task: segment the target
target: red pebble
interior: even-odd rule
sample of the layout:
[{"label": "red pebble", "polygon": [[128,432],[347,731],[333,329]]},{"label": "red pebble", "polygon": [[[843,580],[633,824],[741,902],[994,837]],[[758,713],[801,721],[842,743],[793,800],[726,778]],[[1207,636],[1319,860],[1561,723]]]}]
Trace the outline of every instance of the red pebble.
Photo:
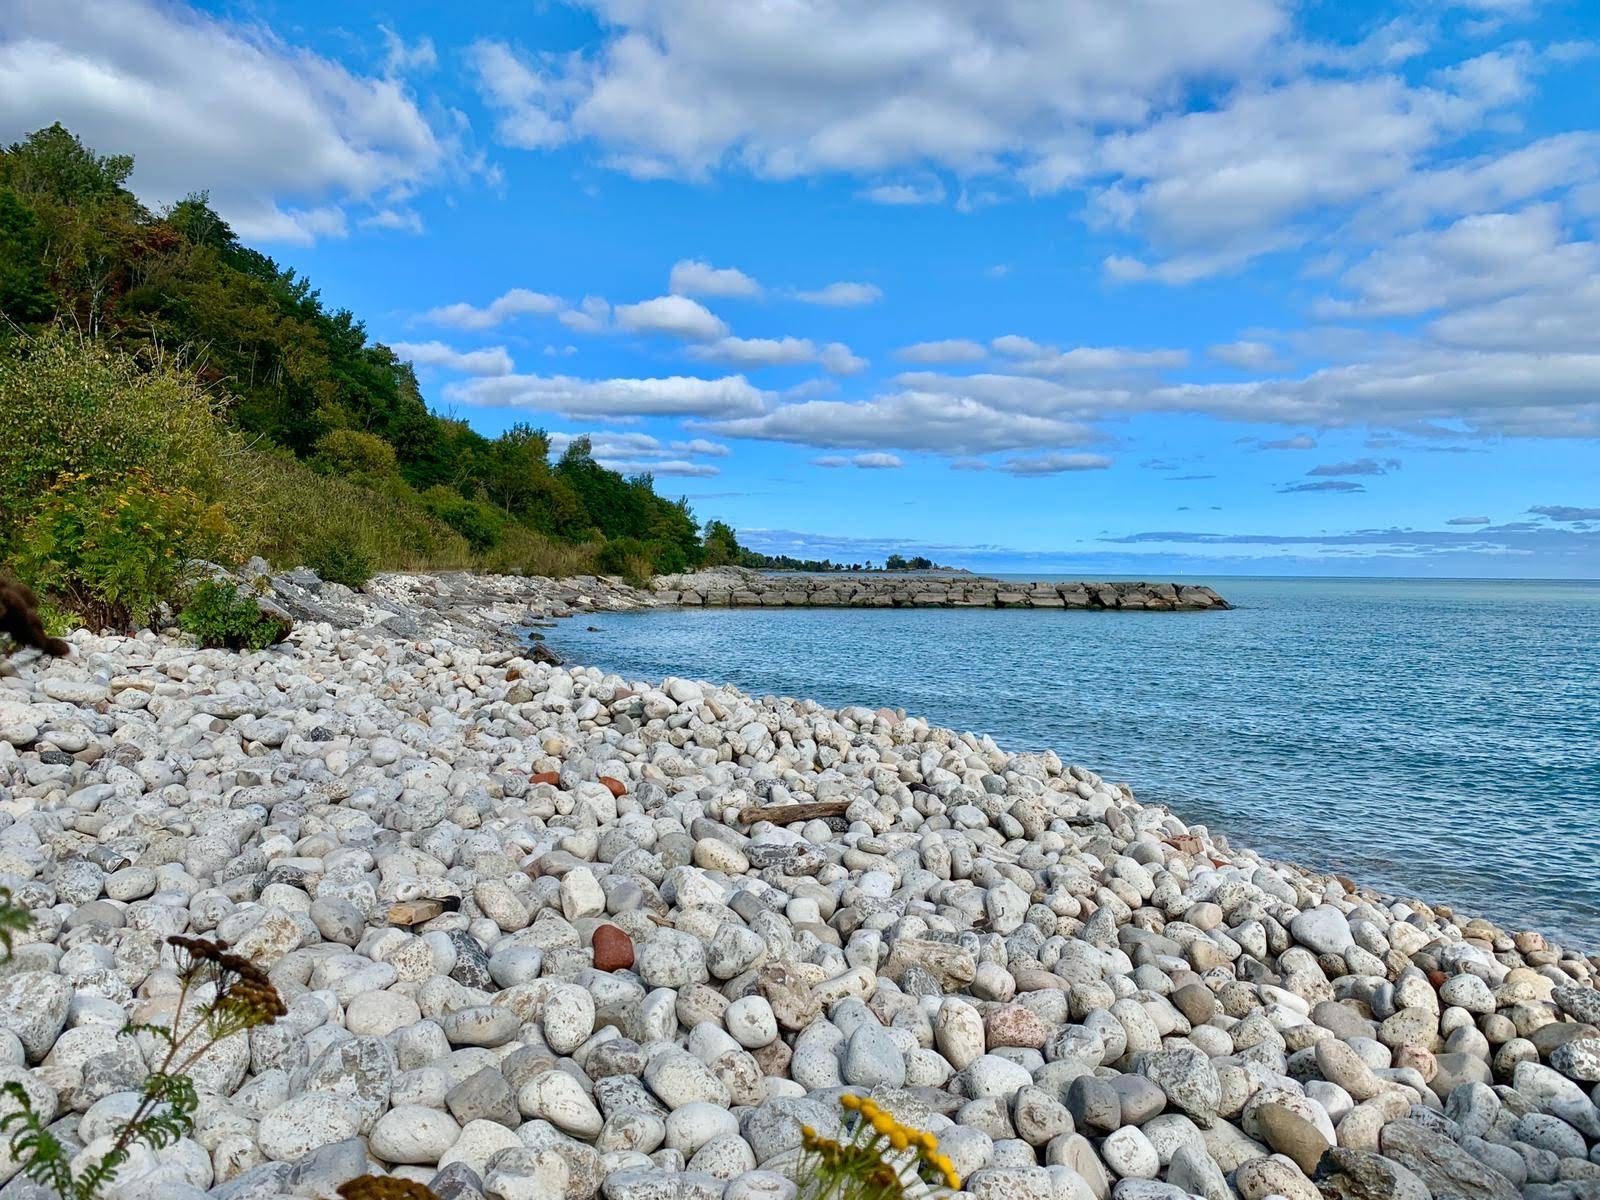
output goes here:
[{"label": "red pebble", "polygon": [[530,785],[548,784],[554,786],[559,786],[560,780],[559,772],[549,771],[545,771],[531,776],[529,780]]},{"label": "red pebble", "polygon": [[598,781],[609,789],[614,797],[620,797],[627,793],[626,785],[613,777],[601,776]]},{"label": "red pebble", "polygon": [[635,960],[633,944],[628,935],[614,925],[601,924],[593,932],[593,959],[595,970],[610,972],[630,968]]}]

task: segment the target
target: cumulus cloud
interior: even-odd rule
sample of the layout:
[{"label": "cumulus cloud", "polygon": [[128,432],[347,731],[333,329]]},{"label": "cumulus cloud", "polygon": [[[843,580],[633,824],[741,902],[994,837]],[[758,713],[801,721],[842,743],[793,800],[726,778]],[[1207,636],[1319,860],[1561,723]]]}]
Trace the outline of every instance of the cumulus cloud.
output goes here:
[{"label": "cumulus cloud", "polygon": [[1260,369],[1272,365],[1276,356],[1272,347],[1264,342],[1242,340],[1229,343],[1210,346],[1207,352],[1209,356],[1223,363],[1244,369]]},{"label": "cumulus cloud", "polygon": [[833,449],[880,449],[884,447],[968,456],[998,451],[1081,444],[1093,435],[1079,423],[1006,410],[973,397],[906,390],[863,401],[813,400],[780,406],[760,415],[710,422],[707,429],[726,436],[755,438]]},{"label": "cumulus cloud", "polygon": [[514,287],[481,308],[465,302],[459,302],[431,309],[422,314],[419,319],[424,322],[472,331],[484,330],[498,326],[516,317],[526,315],[550,315],[560,312],[565,306],[561,298]]},{"label": "cumulus cloud", "polygon": [[755,279],[735,268],[718,268],[700,260],[681,260],[674,265],[670,273],[669,291],[681,295],[700,295],[722,297],[757,297],[763,292],[761,286]]},{"label": "cumulus cloud", "polygon": [[768,408],[771,395],[753,387],[741,374],[714,379],[691,377],[584,379],[567,376],[508,375],[449,384],[443,390],[448,401],[478,407],[515,408],[532,412],[558,412],[566,415],[618,419],[646,416],[692,416],[708,418],[750,418]]},{"label": "cumulus cloud", "polygon": [[866,360],[858,357],[843,343],[830,343],[820,348],[809,339],[787,336],[780,338],[742,338],[729,336],[707,344],[690,347],[689,356],[704,360],[724,362],[749,368],[818,363],[832,374],[845,375],[858,373],[868,365]]},{"label": "cumulus cloud", "polygon": [[856,282],[835,282],[816,290],[794,292],[795,298],[809,304],[832,307],[858,307],[872,304],[883,298],[883,290],[872,284]]},{"label": "cumulus cloud", "polygon": [[396,342],[389,345],[395,354],[420,366],[441,368],[475,375],[496,376],[507,375],[514,370],[513,360],[503,345],[467,351],[462,351],[438,341],[419,343]]},{"label": "cumulus cloud", "polygon": [[907,361],[924,364],[943,364],[976,361],[987,357],[987,352],[982,344],[966,339],[946,339],[942,340],[920,342],[900,348],[895,353],[897,357]]},{"label": "cumulus cloud", "polygon": [[833,342],[824,346],[817,359],[825,369],[835,375],[851,375],[859,373],[869,365],[866,359],[855,354],[848,346],[838,342]]},{"label": "cumulus cloud", "polygon": [[664,476],[709,477],[720,475],[720,468],[712,464],[691,461],[699,457],[723,457],[729,454],[728,446],[702,439],[664,443],[648,433],[601,430],[581,434],[554,432],[549,435],[552,455],[560,456],[576,437],[589,437],[591,456],[601,465],[626,475],[645,473]]},{"label": "cumulus cloud", "polygon": [[708,341],[724,337],[728,331],[727,324],[698,302],[681,295],[668,295],[637,303],[615,306],[614,315],[617,326],[627,331],[666,334],[691,341]]},{"label": "cumulus cloud", "polygon": [[1518,212],[1485,213],[1465,217],[1445,229],[1409,235],[1384,246],[1345,272],[1340,282],[1355,295],[1351,299],[1324,301],[1320,310],[1327,316],[1411,316],[1538,289],[1566,295],[1573,287],[1600,274],[1600,244],[1565,239],[1560,211],[1555,204],[1540,204]]},{"label": "cumulus cloud", "polygon": [[943,184],[935,180],[927,182],[914,184],[901,183],[878,185],[865,190],[861,196],[875,204],[894,206],[917,206],[941,203],[946,195]]},{"label": "cumulus cloud", "polygon": [[576,308],[568,308],[558,313],[558,319],[568,328],[579,333],[598,333],[607,329],[611,316],[611,306],[604,298],[593,295],[585,295]]},{"label": "cumulus cloud", "polygon": [[1019,476],[1041,476],[1075,472],[1106,469],[1113,465],[1113,460],[1106,456],[1091,454],[1048,454],[1013,458],[1002,463],[1000,469],[1008,473]]},{"label": "cumulus cloud", "polygon": [[689,352],[692,357],[708,360],[721,361],[749,367],[793,365],[815,361],[817,352],[814,343],[807,339],[786,336],[781,338],[752,338],[724,337],[713,343],[692,347]]},{"label": "cumulus cloud", "polygon": [[213,205],[245,239],[303,244],[346,234],[352,210],[382,227],[400,215],[395,202],[438,178],[458,157],[450,137],[436,131],[393,61],[391,73],[373,77],[284,42],[258,25],[235,24],[154,0],[106,0],[93,6],[92,20],[78,7],[38,0],[8,3],[0,31],[0,128],[15,136],[59,120],[102,153],[130,152],[137,158],[131,185],[152,206],[173,202],[205,182]]},{"label": "cumulus cloud", "polygon": [[592,139],[610,164],[640,176],[701,175],[726,161],[776,179],[830,171],[873,172],[937,165],[968,173],[1013,160],[1058,175],[1080,136],[1098,122],[1136,122],[1186,83],[1245,69],[1287,26],[1286,8],[1273,0],[1226,0],[1221,7],[1170,6],[1154,0],[1086,0],[1072,7],[1020,6],[1000,18],[958,0],[889,0],[866,8],[840,0],[813,0],[753,8],[706,0],[666,3],[633,0],[589,0],[608,37],[591,55],[524,58],[497,44],[479,45],[480,89],[501,120],[501,137],[518,145],[553,145],[572,138]]},{"label": "cumulus cloud", "polygon": [[[1014,361],[1011,369],[1044,376],[1069,376],[1093,373],[1111,373],[1181,367],[1189,363],[1189,352],[1182,349],[1140,349],[1136,348],[1083,346],[1064,351],[1055,346],[1040,343],[1028,337],[1012,334],[991,339],[990,348],[997,354]],[[936,347],[946,343],[931,343]]]},{"label": "cumulus cloud", "polygon": [[835,469],[850,466],[862,469],[900,469],[904,462],[896,455],[880,452],[858,454],[853,456],[833,455],[820,456],[812,460],[813,465],[825,468]]}]

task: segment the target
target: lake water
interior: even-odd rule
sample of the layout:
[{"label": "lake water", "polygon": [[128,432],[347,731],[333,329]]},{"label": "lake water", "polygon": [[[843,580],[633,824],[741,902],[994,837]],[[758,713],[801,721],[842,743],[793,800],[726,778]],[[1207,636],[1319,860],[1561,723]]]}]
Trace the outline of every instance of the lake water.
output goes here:
[{"label": "lake water", "polygon": [[1263,854],[1347,874],[1361,883],[1550,934],[1593,952],[1600,948],[1600,582],[1208,578],[1236,609],[1194,614],[981,610],[710,609],[605,615],[548,631],[561,653],[639,679],[678,675],[731,683],[753,693],[898,707],[1018,750],[1054,748],[1065,761],[1081,763]]}]

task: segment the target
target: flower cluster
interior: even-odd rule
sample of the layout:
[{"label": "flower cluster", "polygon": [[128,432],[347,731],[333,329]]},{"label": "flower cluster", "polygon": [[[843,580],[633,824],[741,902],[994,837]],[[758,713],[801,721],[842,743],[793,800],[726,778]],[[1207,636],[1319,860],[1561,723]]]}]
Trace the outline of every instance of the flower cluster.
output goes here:
[{"label": "flower cluster", "polygon": [[938,1139],[931,1133],[906,1126],[871,1100],[847,1094],[840,1099],[846,1114],[848,1140],[828,1138],[806,1125],[801,1130],[804,1151],[802,1200],[897,1200],[921,1182],[931,1192],[941,1189],[957,1190],[961,1183],[950,1158],[939,1151]]},{"label": "flower cluster", "polygon": [[175,934],[167,940],[178,952],[180,972],[187,984],[214,983],[215,992],[205,1011],[210,1034],[216,1041],[239,1031],[273,1023],[288,1011],[267,974],[253,962],[229,951],[224,942]]}]

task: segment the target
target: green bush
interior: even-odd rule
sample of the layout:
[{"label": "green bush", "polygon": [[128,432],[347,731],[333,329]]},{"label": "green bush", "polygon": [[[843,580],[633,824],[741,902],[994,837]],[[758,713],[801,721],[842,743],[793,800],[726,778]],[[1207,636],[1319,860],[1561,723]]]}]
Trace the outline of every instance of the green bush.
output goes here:
[{"label": "green bush", "polygon": [[260,555],[278,567],[314,566],[313,558],[325,555],[329,544],[342,541],[356,546],[371,569],[406,570],[462,569],[473,565],[473,557],[465,539],[423,509],[414,492],[397,478],[372,488],[338,477],[320,475],[287,453],[252,451],[245,453],[235,472],[239,485],[230,496],[229,509],[240,528],[242,553]]},{"label": "green bush", "polygon": [[475,553],[483,553],[499,541],[507,525],[507,517],[503,512],[484,502],[464,497],[458,492],[442,485],[436,485],[421,493],[420,499],[423,506],[428,512],[461,535]]},{"label": "green bush", "polygon": [[647,582],[652,573],[652,561],[649,548],[645,543],[633,538],[617,538],[606,542],[596,556],[596,569],[600,574],[619,576],[638,587]]},{"label": "green bush", "polygon": [[394,446],[375,435],[364,431],[348,429],[335,429],[317,441],[315,461],[320,468],[330,473],[379,478],[398,475],[398,463]]},{"label": "green bush", "polygon": [[321,535],[306,548],[303,564],[317,573],[323,580],[340,584],[354,589],[362,587],[371,577],[374,571],[373,560],[364,548],[353,538],[330,531]]},{"label": "green bush", "polygon": [[596,573],[599,544],[592,542],[573,543],[556,539],[517,523],[510,523],[506,528],[500,541],[479,558],[477,565],[489,572],[562,577]]},{"label": "green bush", "polygon": [[209,579],[201,582],[190,592],[179,616],[179,626],[198,641],[202,647],[238,650],[260,650],[282,641],[290,629],[285,621],[261,612],[254,600],[241,594],[232,585]]},{"label": "green bush", "polygon": [[208,502],[222,498],[231,440],[222,428],[211,396],[170,361],[148,370],[133,357],[62,332],[21,339],[0,352],[0,414],[4,414],[4,436],[0,438],[0,554],[17,535],[56,480],[66,473],[107,478],[142,469],[165,489],[186,489]]},{"label": "green bush", "polygon": [[126,632],[153,623],[158,607],[173,597],[187,572],[189,559],[227,556],[232,533],[218,506],[206,504],[186,488],[163,488],[143,470],[136,469],[123,476],[102,477],[62,473],[38,501],[30,520],[17,537],[15,560],[20,575],[48,597],[80,614],[90,626]]}]

